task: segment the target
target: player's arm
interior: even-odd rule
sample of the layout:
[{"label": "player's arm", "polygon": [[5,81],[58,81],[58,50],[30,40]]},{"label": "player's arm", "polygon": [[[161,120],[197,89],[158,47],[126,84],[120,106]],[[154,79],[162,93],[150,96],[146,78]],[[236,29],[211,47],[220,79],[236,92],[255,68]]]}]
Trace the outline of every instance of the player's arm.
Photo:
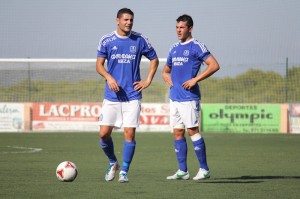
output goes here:
[{"label": "player's arm", "polygon": [[220,67],[216,59],[211,55],[204,61],[207,66],[207,68],[202,72],[195,77],[183,83],[183,88],[188,90],[190,89],[200,81],[201,81],[207,78],[213,74],[217,71],[218,71]]},{"label": "player's arm", "polygon": [[170,72],[171,74],[171,68],[167,65],[165,65],[163,69],[162,77],[166,84],[170,87],[174,86],[173,85],[171,78]]},{"label": "player's arm", "polygon": [[136,82],[133,83],[134,87],[134,89],[138,91],[139,92],[140,92],[148,87],[151,83],[156,72],[159,62],[158,58],[157,58],[150,60],[150,66],[148,74],[146,80],[143,80]]},{"label": "player's arm", "polygon": [[118,92],[119,90],[119,86],[115,79],[108,73],[104,66],[105,60],[105,58],[101,57],[97,57],[96,66],[96,70],[101,76],[105,78],[110,89],[111,90],[115,92]]}]

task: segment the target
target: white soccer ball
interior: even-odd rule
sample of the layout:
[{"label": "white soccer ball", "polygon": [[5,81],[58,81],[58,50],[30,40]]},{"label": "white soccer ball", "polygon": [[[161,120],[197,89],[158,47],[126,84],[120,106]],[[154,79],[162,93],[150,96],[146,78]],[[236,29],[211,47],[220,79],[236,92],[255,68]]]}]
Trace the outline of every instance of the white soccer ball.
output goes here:
[{"label": "white soccer ball", "polygon": [[69,161],[65,161],[63,162],[62,162],[57,166],[56,173],[57,178],[61,181],[66,182],[72,182],[77,177],[78,171],[76,166],[73,162]]}]

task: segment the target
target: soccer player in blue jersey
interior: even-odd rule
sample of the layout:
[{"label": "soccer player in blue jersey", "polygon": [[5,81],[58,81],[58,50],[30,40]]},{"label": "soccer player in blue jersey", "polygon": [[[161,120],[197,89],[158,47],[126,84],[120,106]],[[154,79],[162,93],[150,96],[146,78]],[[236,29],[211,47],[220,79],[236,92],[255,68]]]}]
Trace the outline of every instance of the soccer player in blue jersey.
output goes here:
[{"label": "soccer player in blue jersey", "polygon": [[[193,180],[198,180],[205,179],[210,177],[210,173],[206,158],[206,149],[204,140],[200,133],[199,128],[200,99],[201,97],[198,82],[203,80],[210,76],[218,70],[219,70],[219,64],[203,43],[198,41],[192,37],[193,21],[189,15],[183,15],[177,18],[176,30],[179,41],[171,46],[167,60],[163,70],[163,79],[170,88],[170,122],[173,128],[174,142],[174,146],[179,169],[175,174],[167,177],[170,180],[184,179],[185,180],[189,179],[189,174],[187,166],[187,144],[185,136],[185,128],[192,141],[195,152],[199,162],[200,168]],[[198,74],[200,67],[203,62],[207,65],[206,69]]]},{"label": "soccer player in blue jersey", "polygon": [[[129,8],[123,8],[118,11],[116,20],[117,30],[109,34],[103,36],[99,41],[96,68],[97,72],[106,79],[106,84],[104,94],[104,100],[99,118],[100,132],[100,145],[109,160],[109,165],[105,177],[105,181],[112,181],[115,177],[116,170],[118,170],[120,165],[116,157],[114,150],[114,146],[111,134],[114,128],[124,128],[124,135],[123,158],[121,170],[119,174],[119,182],[128,182],[128,175],[129,167],[134,155],[136,143],[135,138],[136,127],[138,127],[141,107],[142,90],[146,89],[151,83],[157,69],[159,61],[156,52],[146,37],[139,33],[132,31],[134,17],[134,13]],[[150,68],[146,79],[142,80],[140,74],[140,62],[143,55],[150,60]],[[104,66],[105,60],[107,60],[107,70]]]}]

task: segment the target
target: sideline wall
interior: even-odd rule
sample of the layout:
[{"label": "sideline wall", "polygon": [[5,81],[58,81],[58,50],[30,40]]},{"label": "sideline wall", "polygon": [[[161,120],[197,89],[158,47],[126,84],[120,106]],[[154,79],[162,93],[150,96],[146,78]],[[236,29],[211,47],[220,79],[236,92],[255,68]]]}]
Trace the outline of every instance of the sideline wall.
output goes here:
[{"label": "sideline wall", "polygon": [[[0,132],[36,132],[81,131],[98,132],[98,117],[101,107],[101,103],[0,103]],[[203,132],[217,132],[240,133],[300,133],[300,110],[300,104],[202,104],[201,121],[201,128]],[[170,132],[169,107],[169,103],[143,103],[140,120],[141,124],[138,131],[143,132]],[[292,108],[292,115],[290,110]]]}]

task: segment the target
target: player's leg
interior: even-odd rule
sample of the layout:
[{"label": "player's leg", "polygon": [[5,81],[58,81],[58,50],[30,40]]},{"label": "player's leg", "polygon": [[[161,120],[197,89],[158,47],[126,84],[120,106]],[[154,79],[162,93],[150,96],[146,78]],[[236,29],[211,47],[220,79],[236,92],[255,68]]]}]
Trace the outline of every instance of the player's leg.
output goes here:
[{"label": "player's leg", "polygon": [[181,171],[187,172],[187,144],[185,136],[184,138],[185,129],[175,128],[174,129],[174,147],[176,155],[177,160],[178,162],[178,166]]},{"label": "player's leg", "polygon": [[109,164],[107,170],[106,169],[105,180],[108,181],[112,181],[115,177],[115,173],[119,168],[119,164],[115,155],[114,150],[114,146],[113,141],[111,135],[113,128],[114,127],[109,126],[105,126],[101,125],[100,130],[100,145],[105,154],[109,160]]},{"label": "player's leg", "polygon": [[188,131],[189,134],[193,144],[195,152],[199,162],[200,166],[200,168],[207,170],[209,170],[207,162],[206,153],[206,148],[204,139],[199,132],[199,128],[197,127],[193,127],[195,128],[189,128]]},{"label": "player's leg", "polygon": [[135,152],[136,142],[134,138],[135,136],[135,128],[130,128],[126,127],[128,128],[124,128],[124,135],[125,139],[123,149],[123,160],[121,170],[119,176],[119,182],[128,182],[128,176],[127,176],[129,169],[131,163]]},{"label": "player's leg", "polygon": [[199,128],[197,127],[193,127],[195,128],[189,128],[188,131],[189,134],[193,144],[195,153],[198,159],[200,167],[198,172],[196,176],[192,179],[197,180],[205,179],[210,177],[210,173],[209,168],[207,162],[206,153],[206,149],[205,142],[203,138],[199,132]]},{"label": "player's leg", "polygon": [[178,125],[174,127],[174,147],[177,160],[178,164],[178,168],[179,168],[175,174],[171,176],[168,176],[167,179],[172,180],[182,179],[186,180],[189,179],[189,175],[187,167],[187,143],[185,137],[184,138],[185,129],[177,127],[185,127],[182,125]]},{"label": "player's leg", "polygon": [[170,108],[170,117],[172,121],[173,132],[174,138],[174,147],[179,169],[177,171],[174,175],[166,177],[171,180],[179,179],[189,179],[189,175],[187,167],[187,144],[186,140],[184,136],[185,132],[185,127],[183,123],[180,115],[177,108],[178,103],[176,102],[171,101]]},{"label": "player's leg", "polygon": [[114,179],[116,170],[118,170],[119,166],[116,156],[115,156],[113,140],[111,136],[114,126],[120,126],[120,123],[118,113],[120,106],[118,103],[112,102],[105,100],[104,100],[99,118],[100,132],[100,145],[102,149],[107,157],[109,161],[109,165],[106,172],[105,179],[106,181],[110,181]]},{"label": "player's leg", "polygon": [[204,140],[200,133],[199,128],[199,123],[200,105],[199,101],[190,101],[192,102],[187,102],[186,107],[184,110],[184,121],[187,127],[187,131],[192,141],[194,148],[194,150],[199,162],[200,168],[198,174],[192,179],[196,180],[208,178],[210,177],[210,174],[207,162],[206,153],[206,148]]},{"label": "player's leg", "polygon": [[136,144],[135,137],[136,126],[137,128],[139,125],[139,120],[141,107],[141,103],[140,100],[134,100],[132,101],[126,102],[122,102],[122,112],[124,131],[124,140],[123,155],[123,159],[122,166],[119,177],[119,182],[128,182],[128,178],[127,174],[129,170],[130,165],[134,156],[135,148]]},{"label": "player's leg", "polygon": [[101,125],[100,128],[100,145],[105,154],[108,158],[110,163],[114,163],[117,162],[117,159],[114,152],[114,146],[113,141],[111,135],[113,128],[112,126],[107,126]]}]

